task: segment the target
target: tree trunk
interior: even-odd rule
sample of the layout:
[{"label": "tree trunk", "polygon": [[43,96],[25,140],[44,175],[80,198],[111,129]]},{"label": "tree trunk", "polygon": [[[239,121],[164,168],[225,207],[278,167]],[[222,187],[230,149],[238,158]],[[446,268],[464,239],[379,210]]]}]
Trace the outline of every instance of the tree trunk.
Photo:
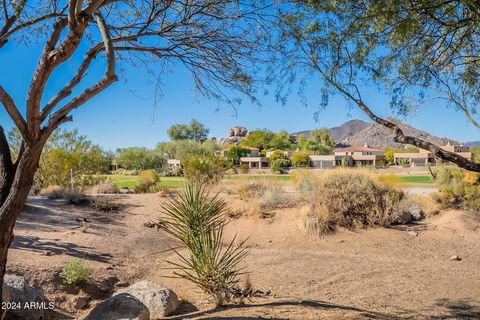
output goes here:
[{"label": "tree trunk", "polygon": [[[0,229],[0,285],[3,289],[3,282],[6,270],[8,251],[13,240],[13,230],[17,219],[23,209],[32,185],[35,173],[38,167],[39,159],[44,145],[44,141],[37,141],[34,145],[23,147],[15,164],[12,164],[9,150],[1,149],[5,144],[3,130],[0,136]],[[0,310],[0,319],[3,319],[5,310]],[[4,299],[0,293],[0,304]]]}]

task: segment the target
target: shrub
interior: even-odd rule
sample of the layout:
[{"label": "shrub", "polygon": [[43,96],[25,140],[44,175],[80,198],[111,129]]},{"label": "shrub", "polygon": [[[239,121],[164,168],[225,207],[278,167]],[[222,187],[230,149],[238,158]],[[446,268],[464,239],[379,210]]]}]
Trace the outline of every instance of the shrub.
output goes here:
[{"label": "shrub", "polygon": [[50,186],[40,191],[40,195],[46,196],[49,199],[55,200],[62,199],[66,201],[67,203],[77,205],[81,204],[87,201],[88,197],[77,189],[70,190],[57,186]]},{"label": "shrub", "polygon": [[477,174],[460,169],[459,167],[446,165],[439,165],[436,169],[436,175],[434,179],[439,191],[432,195],[433,199],[443,207],[451,207],[480,210],[480,187]]},{"label": "shrub", "polygon": [[115,198],[106,196],[96,196],[98,197],[94,197],[91,201],[92,205],[96,210],[104,212],[118,212],[121,208],[122,206]]},{"label": "shrub", "polygon": [[269,161],[272,162],[273,162],[280,159],[288,159],[285,155],[283,151],[279,150],[274,150],[276,151],[273,151],[269,158]]},{"label": "shrub", "polygon": [[244,174],[248,174],[249,172],[249,165],[244,163],[242,164],[240,164],[239,168],[241,173]]},{"label": "shrub", "polygon": [[62,199],[63,199],[64,190],[65,189],[59,186],[50,186],[46,188],[45,188],[40,191],[40,195],[45,196],[49,199],[53,200]]},{"label": "shrub", "polygon": [[205,157],[192,157],[187,160],[183,162],[184,175],[187,180],[191,182],[202,184],[213,184],[219,182],[223,177],[228,169],[228,163],[223,160],[213,156],[207,156]]},{"label": "shrub", "polygon": [[222,245],[223,233],[226,216],[226,203],[218,198],[218,194],[211,197],[204,185],[187,183],[184,192],[178,193],[178,199],[172,199],[162,207],[166,217],[159,219],[158,224],[166,233],[178,240],[187,248],[189,255],[185,256],[175,250],[180,259],[180,263],[170,262],[175,270],[175,276],[188,280],[194,283],[207,293],[215,297],[217,305],[222,305],[224,300],[228,301],[236,292],[235,288],[239,281],[238,277],[242,274],[242,269],[238,266],[248,253],[244,246],[245,241],[241,241],[239,245],[235,245],[235,237],[224,249]]},{"label": "shrub", "polygon": [[309,165],[310,158],[308,153],[306,152],[295,152],[291,157],[291,162],[293,166],[298,167],[305,167]]},{"label": "shrub", "polygon": [[71,261],[65,266],[61,270],[59,275],[65,282],[71,285],[77,285],[88,278],[92,273],[91,269],[87,268],[83,259],[76,259]]},{"label": "shrub", "polygon": [[93,186],[90,190],[90,192],[94,194],[115,194],[119,193],[119,188],[111,181],[105,181]]},{"label": "shrub", "polygon": [[159,177],[155,170],[146,170],[141,172],[138,178],[135,190],[138,193],[142,193],[147,192],[149,188],[153,186],[159,181]]},{"label": "shrub", "polygon": [[312,190],[307,198],[308,205],[304,211],[308,211],[304,214],[304,225],[308,225],[308,229],[317,228],[318,233],[329,232],[336,226],[345,227],[351,229],[362,228],[370,226],[387,226],[399,220],[398,212],[400,204],[404,197],[403,192],[381,183],[370,173],[357,170],[340,170],[330,171],[314,179]]}]

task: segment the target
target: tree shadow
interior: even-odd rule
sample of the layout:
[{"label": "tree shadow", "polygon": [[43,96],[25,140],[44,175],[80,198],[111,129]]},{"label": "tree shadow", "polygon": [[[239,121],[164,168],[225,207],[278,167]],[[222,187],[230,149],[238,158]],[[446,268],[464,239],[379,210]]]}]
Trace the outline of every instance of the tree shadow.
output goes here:
[{"label": "tree shadow", "polygon": [[431,317],[431,319],[464,319],[468,320],[472,319],[480,319],[480,306],[474,304],[470,301],[466,300],[462,300],[454,301],[447,299],[442,299],[437,302],[436,306],[444,308],[446,312],[444,315]]},{"label": "tree shadow", "polygon": [[47,240],[43,240],[38,237],[32,236],[15,236],[11,248],[16,249],[42,253],[50,252],[50,254],[55,255],[63,254],[83,259],[106,263],[110,261],[112,257],[112,255],[108,253],[95,252],[93,247],[80,246],[73,243],[66,243]]},{"label": "tree shadow", "polygon": [[[173,316],[167,318],[172,320],[183,319],[200,319],[204,320],[223,319],[247,320],[260,319],[266,319],[268,317],[257,316],[237,316],[231,317],[227,316],[215,315],[225,310],[234,309],[240,311],[244,314],[248,314],[248,309],[257,308],[266,308],[287,307],[313,309],[316,311],[349,311],[354,312],[359,316],[364,318],[382,320],[396,320],[413,318],[411,312],[407,311],[403,312],[399,311],[394,314],[384,313],[375,311],[371,311],[355,307],[336,304],[327,302],[311,300],[283,300],[264,303],[256,303],[225,306],[220,308],[202,311],[197,311],[186,314],[181,314],[178,312]],[[268,316],[269,319],[284,320],[292,318],[281,318]]]}]

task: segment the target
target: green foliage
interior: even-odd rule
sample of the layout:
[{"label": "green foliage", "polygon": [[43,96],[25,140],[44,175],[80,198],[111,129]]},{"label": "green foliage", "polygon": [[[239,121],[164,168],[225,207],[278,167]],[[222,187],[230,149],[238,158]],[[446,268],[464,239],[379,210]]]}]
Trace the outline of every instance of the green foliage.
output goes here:
[{"label": "green foliage", "polygon": [[194,119],[192,119],[189,125],[181,124],[172,125],[167,131],[168,135],[172,141],[181,140],[191,140],[199,142],[206,140],[208,135],[209,131],[205,126]]},{"label": "green foliage", "polygon": [[194,183],[207,184],[211,184],[218,183],[222,179],[226,172],[228,168],[230,163],[223,160],[217,157],[213,156],[205,156],[201,157],[191,157],[187,159],[182,162],[183,170],[184,175],[187,180]]},{"label": "green foliage", "polygon": [[476,163],[480,163],[480,147],[476,146],[475,147],[471,147],[470,150],[474,155],[474,160]]},{"label": "green foliage", "polygon": [[[84,136],[80,135],[77,130],[69,131],[63,130],[55,132],[49,139],[46,144],[39,163],[39,168],[36,173],[34,185],[34,191],[50,186],[70,187],[73,181],[73,186],[82,188],[100,183],[104,178],[95,175],[100,173],[104,173],[108,171],[112,157],[98,146],[94,144]],[[19,142],[17,130],[13,130],[9,135],[11,139],[16,140],[11,142],[15,149]]]},{"label": "green foliage", "polygon": [[311,131],[312,137],[308,139],[301,135],[297,139],[297,143],[299,147],[303,150],[309,151],[315,154],[326,155],[331,154],[335,145],[335,141],[333,137],[329,133],[328,129],[322,128],[323,129],[318,129]]},{"label": "green foliage", "polygon": [[157,183],[160,179],[158,175],[155,170],[146,170],[141,172],[138,178],[135,190],[137,193],[141,193],[148,192],[149,188],[157,184]]},{"label": "green foliage", "polygon": [[185,187],[185,191],[178,193],[178,198],[172,199],[162,207],[165,216],[158,220],[158,224],[165,232],[182,243],[188,249],[188,257],[175,250],[180,259],[180,263],[170,262],[175,270],[174,274],[195,284],[207,293],[215,297],[219,306],[225,301],[230,299],[238,282],[238,277],[243,273],[239,265],[249,252],[244,247],[245,240],[235,246],[236,238],[232,239],[225,249],[222,244],[223,230],[226,219],[226,203],[218,198],[218,195],[211,197],[204,185],[188,183]]},{"label": "green foliage", "polygon": [[162,143],[158,144],[156,150],[163,156],[170,159],[178,159],[182,162],[192,157],[213,156],[216,151],[220,151],[221,147],[217,143],[213,141],[206,141],[202,143],[200,142],[189,140],[178,140],[173,142]]},{"label": "green foliage", "polygon": [[257,130],[249,132],[247,136],[240,141],[240,145],[245,146],[257,148],[261,150],[267,149],[271,147],[271,142],[274,136],[274,133],[266,129],[262,129],[264,130]]},{"label": "green foliage", "polygon": [[282,150],[276,150],[274,151],[273,151],[269,158],[269,161],[272,162],[273,162],[280,159],[288,159],[288,158],[284,153]]},{"label": "green foliage", "polygon": [[[291,161],[288,159],[282,158],[281,158],[271,161],[272,168],[286,168],[290,166],[291,165]],[[279,170],[275,170],[273,171],[277,171]]]},{"label": "green foliage", "polygon": [[305,167],[309,165],[310,158],[308,153],[306,152],[296,152],[292,154],[291,158],[291,162],[293,166],[298,167]]},{"label": "green foliage", "polygon": [[446,207],[458,207],[467,209],[480,210],[480,195],[479,174],[477,173],[466,171],[455,166],[445,165],[438,165],[435,171],[435,176],[434,181],[439,191],[432,196],[437,202]]},{"label": "green foliage", "polygon": [[67,265],[62,268],[59,275],[65,282],[71,285],[77,285],[88,278],[92,272],[86,265],[84,259],[76,259],[70,261]]},{"label": "green foliage", "polygon": [[393,149],[389,148],[388,148],[385,150],[384,159],[387,164],[392,164],[394,161],[394,155],[395,151]]},{"label": "green foliage", "polygon": [[292,144],[291,140],[290,135],[287,131],[283,130],[273,134],[272,140],[271,138],[268,148],[285,150],[289,150],[292,148]]},{"label": "green foliage", "polygon": [[117,155],[115,159],[116,163],[122,168],[129,170],[135,170],[139,171],[152,169],[157,170],[161,169],[165,163],[165,160],[161,157],[159,153],[153,150],[149,150],[143,147],[132,147],[128,148],[117,150]]},{"label": "green foliage", "polygon": [[244,174],[248,174],[249,170],[250,170],[249,165],[245,163],[241,164],[240,163],[239,168],[241,173]]},{"label": "green foliage", "polygon": [[234,165],[238,165],[241,157],[246,157],[251,152],[249,149],[243,148],[239,146],[232,146],[229,150],[227,155],[227,159],[231,160]]}]

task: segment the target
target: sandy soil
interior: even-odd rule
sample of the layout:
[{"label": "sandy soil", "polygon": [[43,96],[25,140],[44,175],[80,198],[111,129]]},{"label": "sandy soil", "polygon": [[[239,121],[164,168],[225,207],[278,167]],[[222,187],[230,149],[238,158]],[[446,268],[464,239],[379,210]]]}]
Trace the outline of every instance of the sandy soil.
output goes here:
[{"label": "sandy soil", "polygon": [[[82,318],[89,310],[75,310],[75,297],[88,298],[90,308],[120,287],[145,279],[170,287],[184,300],[176,319],[469,319],[480,319],[480,227],[473,214],[460,211],[449,211],[424,221],[420,224],[388,229],[379,228],[356,232],[339,231],[335,235],[320,239],[306,237],[298,227],[297,208],[277,210],[270,218],[244,217],[233,220],[227,227],[227,239],[237,234],[241,237],[249,237],[248,244],[251,250],[245,264],[254,287],[265,292],[271,290],[271,295],[246,301],[242,305],[213,310],[207,296],[185,280],[164,278],[170,274],[165,260],[175,259],[168,249],[176,244],[156,228],[147,228],[143,224],[159,216],[161,203],[167,200],[156,195],[120,195],[125,207],[120,213],[99,213],[90,208],[68,205],[59,200],[49,200],[39,197],[31,198],[15,229],[16,236],[9,257],[9,272],[23,275],[34,285],[42,288],[46,296],[56,304],[56,319]],[[83,257],[95,272],[87,283],[78,288],[63,284],[58,275],[58,270],[74,257]],[[452,255],[461,256],[461,261],[449,260]],[[84,226],[84,219],[88,220],[86,232]]]}]

